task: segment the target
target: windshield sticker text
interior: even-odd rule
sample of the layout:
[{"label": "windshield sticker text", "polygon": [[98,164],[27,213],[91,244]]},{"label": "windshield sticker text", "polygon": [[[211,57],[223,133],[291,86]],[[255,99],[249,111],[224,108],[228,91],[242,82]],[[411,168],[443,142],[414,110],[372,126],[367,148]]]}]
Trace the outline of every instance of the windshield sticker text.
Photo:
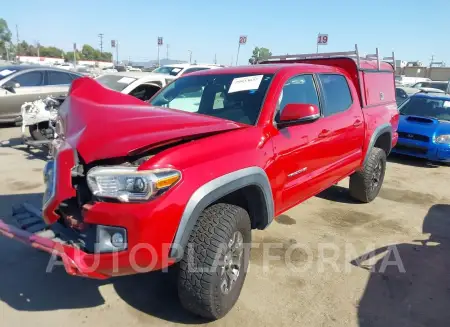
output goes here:
[{"label": "windshield sticker text", "polygon": [[228,91],[228,93],[232,93],[241,91],[252,90],[258,89],[262,80],[263,76],[264,75],[256,75],[254,76],[250,76],[235,78],[233,80]]},{"label": "windshield sticker text", "polygon": [[133,82],[134,81],[136,80],[133,78],[127,77],[123,77],[116,82],[118,83],[129,84]]}]

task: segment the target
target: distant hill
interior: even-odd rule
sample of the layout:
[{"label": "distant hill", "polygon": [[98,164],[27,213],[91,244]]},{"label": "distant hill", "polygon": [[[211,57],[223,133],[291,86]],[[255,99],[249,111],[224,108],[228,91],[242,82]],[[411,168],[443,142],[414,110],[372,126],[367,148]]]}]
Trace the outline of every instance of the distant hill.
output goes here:
[{"label": "distant hill", "polygon": [[[146,68],[148,68],[154,66],[158,64],[158,60],[151,60],[149,61],[144,62],[136,61],[131,61],[132,66],[142,66]],[[187,63],[187,61],[178,60],[168,59],[161,59],[160,62],[161,66],[166,65],[183,63]],[[128,60],[123,60],[123,64],[128,65]]]}]

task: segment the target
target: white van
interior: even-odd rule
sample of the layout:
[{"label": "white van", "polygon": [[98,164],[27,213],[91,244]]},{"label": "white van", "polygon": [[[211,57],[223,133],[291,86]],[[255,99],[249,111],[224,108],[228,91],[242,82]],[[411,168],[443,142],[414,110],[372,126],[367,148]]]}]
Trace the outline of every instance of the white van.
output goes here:
[{"label": "white van", "polygon": [[395,81],[396,85],[403,86],[411,86],[419,82],[427,82],[431,81],[431,79],[422,77],[409,77],[402,75],[396,75],[395,77]]}]

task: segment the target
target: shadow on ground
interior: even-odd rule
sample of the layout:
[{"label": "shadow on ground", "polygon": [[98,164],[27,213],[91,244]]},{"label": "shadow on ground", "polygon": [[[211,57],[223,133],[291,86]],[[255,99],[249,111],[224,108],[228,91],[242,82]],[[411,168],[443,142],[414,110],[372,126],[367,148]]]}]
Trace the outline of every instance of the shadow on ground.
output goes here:
[{"label": "shadow on ground", "polygon": [[44,146],[40,147],[34,147],[28,146],[24,144],[22,138],[18,137],[19,138],[11,138],[8,140],[2,140],[0,143],[0,147],[8,147],[25,152],[26,154],[26,158],[30,160],[35,160],[35,159],[47,161],[50,158],[48,148]]},{"label": "shadow on ground", "polygon": [[[183,309],[178,299],[175,279],[177,272],[175,268],[169,269],[169,272],[158,272],[114,278],[109,280],[103,281],[68,276],[63,267],[58,266],[54,268],[52,272],[46,272],[50,257],[49,255],[0,236],[0,301],[18,311],[51,311],[65,309],[74,309],[93,308],[106,303],[98,288],[111,283],[119,297],[132,307],[144,313],[167,321],[191,324],[205,322],[201,318],[195,317]],[[7,217],[11,215],[11,205],[27,202],[39,207],[42,200],[42,192],[33,194],[5,195],[0,196],[0,218],[6,220],[7,223],[13,223],[12,219]]]},{"label": "shadow on ground", "polygon": [[[358,319],[360,327],[409,327],[448,326],[450,321],[450,253],[450,204],[438,204],[431,207],[423,222],[423,233],[430,234],[428,240],[425,235],[423,240],[412,240],[412,242],[387,246],[366,254],[352,261],[354,265],[371,271],[365,290],[358,307]],[[386,254],[372,266],[363,264],[372,255],[377,255]]]},{"label": "shadow on ground", "polygon": [[408,156],[394,153],[392,153],[388,156],[387,160],[388,162],[400,164],[417,167],[430,168],[438,168],[440,164],[433,163],[425,159]]},{"label": "shadow on ground", "polygon": [[336,202],[351,204],[359,204],[363,203],[354,199],[350,196],[348,188],[337,185],[334,185],[327,189],[316,195],[316,197],[327,200],[331,201]]}]

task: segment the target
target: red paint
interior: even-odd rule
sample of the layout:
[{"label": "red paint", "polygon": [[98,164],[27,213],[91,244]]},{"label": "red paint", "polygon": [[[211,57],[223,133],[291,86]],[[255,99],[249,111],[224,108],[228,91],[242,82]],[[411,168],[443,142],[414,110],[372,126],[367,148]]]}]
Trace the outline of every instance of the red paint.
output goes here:
[{"label": "red paint", "polygon": [[284,108],[280,117],[280,121],[285,121],[296,120],[320,114],[319,108],[315,105],[303,104],[287,104],[285,108]]},{"label": "red paint", "polygon": [[[117,226],[127,228],[129,250],[118,253],[116,265],[120,270],[113,272],[114,260],[112,254],[102,254],[98,268],[93,272],[86,273],[86,268],[95,260],[94,256],[65,245],[58,250],[69,273],[99,278],[135,272],[129,262],[132,249],[139,244],[149,244],[155,252],[139,251],[135,255],[136,263],[142,267],[154,264],[153,269],[160,269],[173,263],[168,257],[169,247],[177,231],[182,214],[189,199],[196,190],[206,183],[225,174],[247,167],[256,166],[264,169],[271,185],[277,215],[323,190],[361,168],[372,134],[377,127],[386,123],[392,123],[394,146],[397,138],[398,114],[395,103],[393,73],[362,73],[364,95],[360,92],[356,67],[352,60],[325,59],[319,61],[311,60],[309,64],[277,64],[202,71],[194,75],[235,73],[252,74],[275,74],[264,102],[258,122],[254,127],[212,117],[169,109],[155,108],[130,96],[105,89],[89,78],[80,78],[74,82],[68,99],[60,109],[65,128],[65,140],[57,150],[58,163],[57,172],[58,183],[56,195],[44,212],[46,222],[53,223],[59,219],[56,209],[62,201],[75,196],[70,170],[74,163],[74,149],[86,164],[97,160],[125,156],[138,153],[160,145],[185,140],[190,141],[169,148],[153,156],[140,166],[139,170],[173,167],[183,172],[181,181],[162,196],[144,203],[130,204],[103,202],[92,203],[83,207],[84,223]],[[346,76],[354,102],[348,110],[328,117],[321,117],[315,121],[279,129],[274,124],[275,109],[283,84],[295,75],[304,74],[337,73]],[[35,237],[0,222],[0,232],[52,252],[56,246],[53,242]],[[301,104],[284,113],[283,117],[297,117],[317,113],[318,107]],[[383,101],[377,101],[374,93],[386,90]],[[372,63],[362,61],[361,65],[366,68],[375,68]],[[363,109],[361,103],[372,105]],[[388,67],[384,63],[382,69],[393,69]]]}]

